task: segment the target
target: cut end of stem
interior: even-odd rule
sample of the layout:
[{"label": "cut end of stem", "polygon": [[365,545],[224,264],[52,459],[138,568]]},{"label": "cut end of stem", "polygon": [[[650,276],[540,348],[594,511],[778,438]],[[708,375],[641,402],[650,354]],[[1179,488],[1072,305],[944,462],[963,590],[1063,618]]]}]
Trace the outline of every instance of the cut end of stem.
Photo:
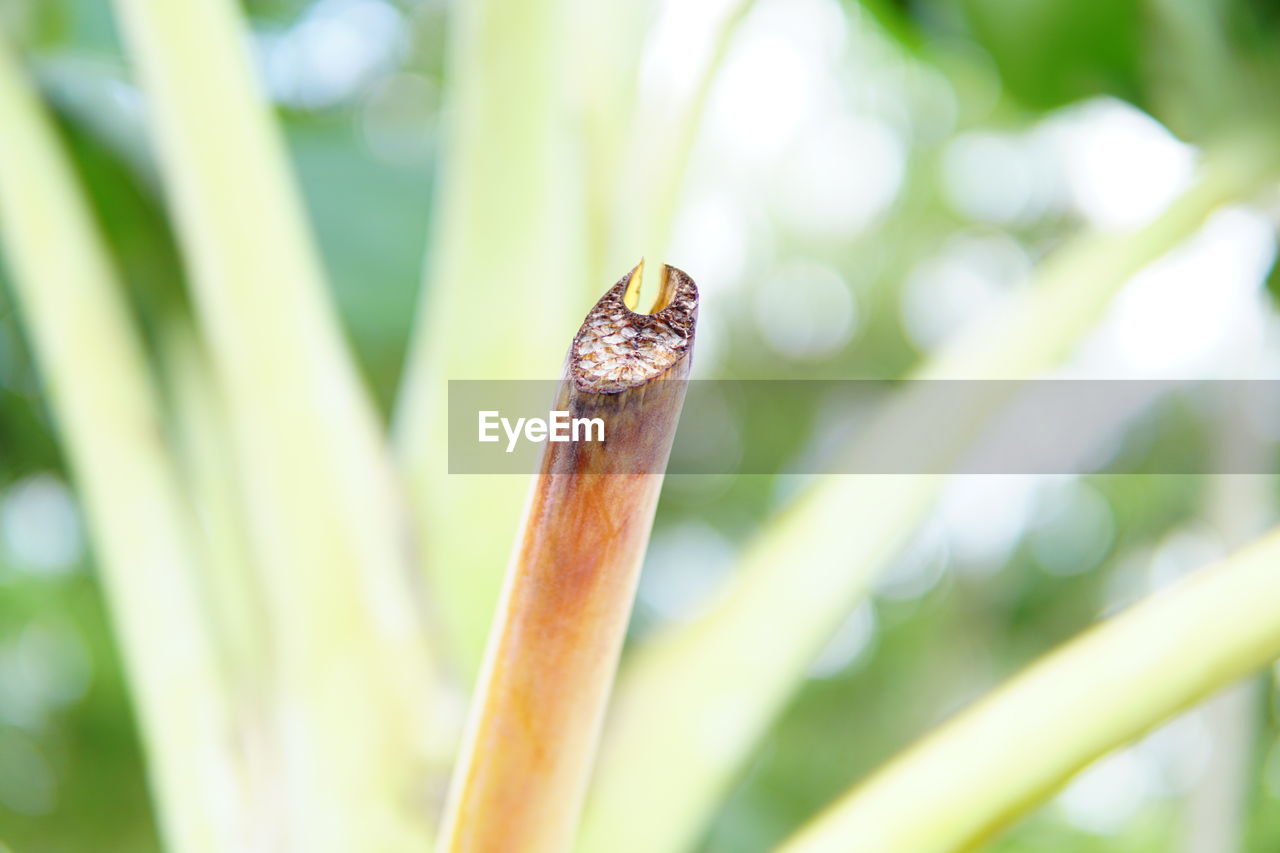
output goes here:
[{"label": "cut end of stem", "polygon": [[659,291],[649,314],[636,312],[644,265],[642,261],[599,300],[589,313],[574,340],[570,360],[570,372],[578,390],[607,394],[617,393],[646,384],[662,376],[688,357],[691,351],[698,310],[698,290],[692,279],[681,270],[667,265],[662,267]]}]

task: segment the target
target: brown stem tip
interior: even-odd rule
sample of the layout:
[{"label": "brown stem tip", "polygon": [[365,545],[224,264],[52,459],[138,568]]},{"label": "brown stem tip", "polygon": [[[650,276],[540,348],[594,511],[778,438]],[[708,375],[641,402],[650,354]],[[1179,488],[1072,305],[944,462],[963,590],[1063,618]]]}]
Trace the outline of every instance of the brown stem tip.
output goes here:
[{"label": "brown stem tip", "polygon": [[698,292],[695,284],[685,272],[670,266],[663,269],[660,291],[649,315],[633,311],[638,299],[643,261],[604,295],[587,316],[572,345],[570,373],[578,390],[606,394],[614,394],[645,384],[668,371],[691,353],[698,308]]}]

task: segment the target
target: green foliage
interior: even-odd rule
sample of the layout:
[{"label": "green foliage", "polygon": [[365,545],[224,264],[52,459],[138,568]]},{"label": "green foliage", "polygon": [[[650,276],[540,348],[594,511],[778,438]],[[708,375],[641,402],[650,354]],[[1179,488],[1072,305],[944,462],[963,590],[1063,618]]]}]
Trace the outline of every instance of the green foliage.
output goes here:
[{"label": "green foliage", "polygon": [[[95,578],[82,565],[74,575],[60,579],[31,576],[0,560],[0,645],[11,653],[26,632],[31,635],[55,625],[86,657],[76,665],[84,667],[85,691],[68,706],[48,708],[21,725],[0,723],[0,752],[32,751],[49,775],[48,806],[25,815],[0,805],[0,830],[16,850],[38,853],[76,853],[91,848],[116,853],[152,853],[160,850],[153,825],[140,748],[118,653]],[[13,778],[24,771],[24,765],[10,762],[0,772],[0,785],[39,786],[38,778]]]},{"label": "green foliage", "polygon": [[[902,377],[922,356],[901,320],[904,281],[953,235],[1001,235],[1038,260],[1069,239],[1081,224],[1067,211],[1004,226],[972,221],[949,205],[940,177],[954,133],[1027,129],[1060,106],[1104,94],[1142,106],[1187,140],[1210,142],[1240,124],[1276,120],[1280,11],[1263,0],[1203,4],[1049,0],[866,0],[864,9],[907,50],[897,53],[864,35],[894,74],[917,75],[928,61],[943,69],[957,119],[936,138],[920,130],[931,107],[906,99],[895,131],[907,142],[907,182],[891,210],[861,233],[825,246],[775,228],[752,251],[765,260],[745,273],[742,298],[711,294],[705,309],[721,323],[721,376]],[[1094,621],[1129,576],[1132,562],[1204,516],[1206,478],[1189,476],[1098,476],[1084,481],[1104,502],[1115,531],[1095,564],[1065,576],[1046,569],[1027,538],[996,563],[950,568],[936,586],[909,600],[872,596],[876,625],[867,648],[841,668],[806,678],[754,748],[699,842],[704,853],[767,851],[831,799],[953,711]],[[401,383],[429,232],[448,233],[434,202],[441,165],[438,103],[425,96],[426,129],[413,157],[397,158],[369,142],[371,97],[369,88],[324,107],[285,103],[277,110],[346,334],[385,419]],[[132,710],[92,564],[60,579],[14,573],[0,554],[0,656],[27,627],[52,618],[71,625],[90,656],[91,679],[85,695],[17,733],[48,759],[56,781],[56,804],[39,814],[18,814],[0,804],[0,836],[22,853],[149,852],[158,848]],[[108,4],[87,0],[10,4],[74,162],[156,355],[166,322],[189,313],[186,280],[134,101],[103,96],[104,79],[128,87]],[[428,256],[429,270],[472,270],[465,279],[483,286],[452,297],[472,311],[492,306],[491,288],[522,293],[512,322],[557,346],[590,275],[544,262],[568,251],[539,239],[515,247],[484,230],[598,239],[608,223],[548,215],[542,204],[602,192],[579,173],[578,113],[549,116],[542,103],[489,98],[478,155],[468,173],[490,182],[483,204],[455,189],[451,204],[470,216],[474,241],[454,267]],[[858,298],[858,336],[822,358],[804,358],[772,350],[756,319],[768,265],[813,255],[838,272]],[[25,337],[7,297],[0,301],[0,496],[27,473],[66,473]],[[736,547],[772,521],[801,486],[796,480],[741,477],[711,482],[670,479],[657,522],[658,539],[693,526]],[[992,843],[996,853],[1168,851],[1180,800],[1151,803],[1112,837],[1090,834],[1044,809]],[[445,66],[440,11],[432,5],[399,2],[406,45],[383,77],[406,75],[424,92],[462,88],[458,68]],[[483,587],[456,630],[468,661],[477,654],[487,604],[507,537],[471,513],[445,532],[482,545],[460,556],[485,570],[485,577],[445,565],[453,582]],[[1136,423],[1118,452],[1123,469],[1139,474],[1202,455],[1212,437],[1197,412],[1159,419],[1175,429],[1153,433]],[[1274,701],[1258,738],[1249,815],[1250,853],[1273,850],[1280,831],[1280,750]],[[737,436],[747,446],[802,453],[823,413],[780,408]],[[539,75],[570,80],[554,95],[572,103],[585,77],[545,20],[536,45],[517,27],[505,35],[535,55]],[[257,0],[244,4],[260,31],[281,32],[311,7],[300,0]],[[631,634],[638,646],[673,621],[653,599],[643,599]],[[481,355],[454,348],[458,365],[478,357],[508,367],[525,361],[518,350],[485,346]],[[508,156],[529,151],[527,133],[553,155],[555,176]],[[429,327],[461,339],[453,311],[427,310]],[[537,183],[512,198],[503,168]],[[493,511],[493,486],[484,483],[474,504]],[[988,104],[988,61],[1003,95]],[[583,251],[599,262],[612,248],[593,244]],[[447,291],[452,277],[435,274],[427,286]],[[596,120],[623,136],[608,108]],[[528,76],[513,62],[504,81]],[[0,721],[0,743],[17,728]],[[439,497],[456,503],[462,490],[452,488]],[[490,92],[473,74],[475,98]],[[518,201],[519,222],[504,219]],[[541,122],[532,132],[524,109]]]},{"label": "green foliage", "polygon": [[1135,0],[969,0],[963,4],[971,34],[991,55],[1010,94],[1031,109],[1046,110],[1093,95],[1108,94],[1141,103],[1140,59],[1144,3]]}]

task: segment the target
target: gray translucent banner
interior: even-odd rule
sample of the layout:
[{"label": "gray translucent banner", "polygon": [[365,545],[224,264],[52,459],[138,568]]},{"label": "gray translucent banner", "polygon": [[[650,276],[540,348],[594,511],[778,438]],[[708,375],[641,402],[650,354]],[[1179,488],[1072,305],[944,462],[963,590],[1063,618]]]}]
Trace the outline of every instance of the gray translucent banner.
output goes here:
[{"label": "gray translucent banner", "polygon": [[[672,474],[854,474],[869,475],[1142,473],[1147,474],[1271,474],[1276,460],[1275,444],[1280,435],[1280,382],[1265,380],[1166,381],[1046,380],[1022,381],[845,381],[695,380],[687,382],[686,402],[666,472]],[[557,408],[561,384],[555,381],[467,381],[449,381],[449,469],[452,474],[537,473],[544,450],[553,439],[564,449],[602,437],[606,453],[588,456],[609,460],[609,423],[575,423],[571,413]],[[606,462],[584,473],[659,473]]]}]

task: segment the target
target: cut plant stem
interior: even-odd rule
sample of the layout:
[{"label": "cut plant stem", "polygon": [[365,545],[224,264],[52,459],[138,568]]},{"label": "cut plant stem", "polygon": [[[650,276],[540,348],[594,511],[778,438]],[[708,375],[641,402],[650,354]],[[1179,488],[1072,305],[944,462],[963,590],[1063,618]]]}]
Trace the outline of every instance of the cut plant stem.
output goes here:
[{"label": "cut plant stem", "polygon": [[698,301],[695,284],[685,273],[665,265],[654,314],[634,313],[642,271],[639,266],[610,289],[590,312],[572,344],[555,406],[573,416],[605,420],[605,442],[548,443],[510,564],[500,608],[491,633],[479,689],[454,780],[439,848],[444,853],[561,853],[571,846],[677,421],[690,368]]}]

